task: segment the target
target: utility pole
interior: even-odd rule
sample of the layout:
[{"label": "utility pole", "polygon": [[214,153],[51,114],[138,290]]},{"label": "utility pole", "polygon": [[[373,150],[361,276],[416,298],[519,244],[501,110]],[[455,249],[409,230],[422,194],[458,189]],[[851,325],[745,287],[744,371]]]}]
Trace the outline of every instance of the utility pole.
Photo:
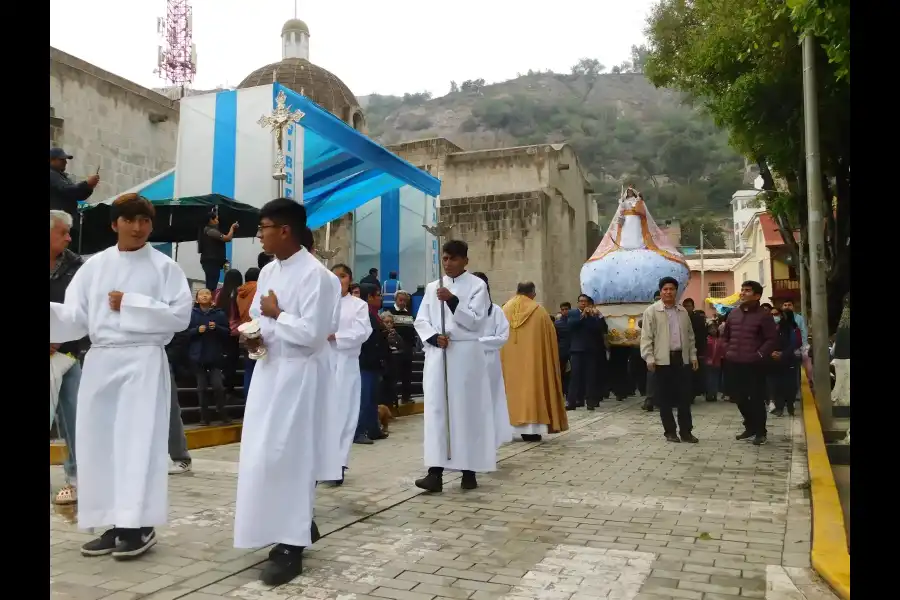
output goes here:
[{"label": "utility pole", "polygon": [[805,135],[807,196],[808,208],[809,270],[811,288],[810,299],[811,308],[810,325],[813,340],[814,392],[820,420],[823,431],[831,429],[832,421],[832,410],[830,380],[830,365],[828,347],[828,322],[825,273],[824,268],[824,227],[823,212],[824,208],[820,150],[818,104],[815,65],[816,40],[808,30],[802,37],[803,90]]},{"label": "utility pole", "polygon": [[700,225],[700,242],[699,246],[700,258],[700,277],[701,299],[701,303],[704,313],[706,313],[706,304],[707,292],[705,282],[704,246],[704,226],[702,222]]}]

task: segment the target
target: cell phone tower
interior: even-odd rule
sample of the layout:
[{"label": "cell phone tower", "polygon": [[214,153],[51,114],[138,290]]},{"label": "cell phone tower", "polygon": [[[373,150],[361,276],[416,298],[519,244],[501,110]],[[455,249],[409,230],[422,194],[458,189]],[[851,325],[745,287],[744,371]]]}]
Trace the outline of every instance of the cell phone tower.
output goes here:
[{"label": "cell phone tower", "polygon": [[154,71],[164,80],[174,99],[182,98],[193,82],[197,68],[197,54],[196,45],[192,43],[192,8],[189,0],[167,0],[167,9],[166,16],[157,18],[157,32],[161,40],[158,50],[158,68]]}]

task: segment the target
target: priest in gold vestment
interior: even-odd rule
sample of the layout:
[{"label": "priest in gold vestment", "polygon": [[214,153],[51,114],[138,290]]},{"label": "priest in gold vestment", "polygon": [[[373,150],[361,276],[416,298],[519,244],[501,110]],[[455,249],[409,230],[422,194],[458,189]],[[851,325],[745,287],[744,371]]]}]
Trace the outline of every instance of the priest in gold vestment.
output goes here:
[{"label": "priest in gold vestment", "polygon": [[500,350],[510,421],[515,431],[525,442],[540,441],[543,434],[560,432],[569,429],[562,388],[556,333],[553,320],[545,309],[535,302],[536,290],[534,283],[526,282],[518,284],[516,296],[504,305],[503,311],[510,325],[509,340]]}]

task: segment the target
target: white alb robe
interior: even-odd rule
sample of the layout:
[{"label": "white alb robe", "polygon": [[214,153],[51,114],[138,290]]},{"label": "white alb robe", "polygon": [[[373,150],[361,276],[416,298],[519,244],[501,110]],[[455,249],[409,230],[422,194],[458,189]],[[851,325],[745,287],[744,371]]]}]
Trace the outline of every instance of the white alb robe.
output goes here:
[{"label": "white alb robe", "polygon": [[[187,329],[194,300],[184,273],[178,264],[148,244],[136,251],[120,252],[115,246],[91,257],[77,272],[66,291],[64,304],[50,303],[50,343],[61,343],[89,336],[93,344],[86,356],[78,396],[77,426],[79,486],[78,521],[81,528],[113,526],[125,528],[151,527],[166,524],[168,515],[168,431],[171,381],[165,347],[175,333]],[[124,292],[118,313],[109,308],[108,293],[114,291]]]},{"label": "white alb robe", "polygon": [[351,447],[357,426],[360,411],[361,395],[361,377],[359,363],[359,358],[362,345],[373,332],[367,303],[351,294],[341,297],[339,304],[340,314],[339,323],[335,333],[335,340],[331,342],[332,354],[332,383],[330,403],[337,418],[338,425],[336,433],[340,442],[339,456],[341,461],[341,466],[348,466]]},{"label": "white alb robe", "polygon": [[[268,352],[255,366],[244,414],[235,515],[234,545],[238,548],[254,548],[276,543],[309,547],[317,476],[321,463],[317,457],[328,445],[328,428],[321,425],[327,420],[323,415],[331,381],[327,336],[332,332],[336,307],[340,297],[340,289],[335,287],[335,277],[308,250],[302,249],[286,260],[276,260],[263,267],[249,314],[259,320],[263,342]],[[274,290],[282,311],[277,320],[260,315],[260,298]]]},{"label": "white alb robe", "polygon": [[[423,378],[424,402],[424,466],[483,472],[496,471],[496,444],[493,407],[486,363],[479,338],[484,328],[490,301],[486,286],[482,280],[466,272],[456,278],[444,277],[444,286],[460,301],[454,313],[448,306],[443,306],[447,335],[450,341],[448,348],[443,350],[426,341],[440,333],[442,304],[437,298],[438,281],[428,283],[415,322],[416,331],[424,343],[425,355]],[[442,355],[445,351],[447,355],[450,420],[451,460],[447,458],[446,425],[443,360]]]},{"label": "white alb robe", "polygon": [[493,303],[489,316],[485,320],[485,328],[479,340],[483,346],[487,368],[493,406],[497,449],[503,444],[512,441],[514,436],[513,428],[510,423],[509,414],[500,354],[500,350],[508,340],[510,330],[509,323],[501,307]]},{"label": "white alb robe", "polygon": [[[316,476],[318,481],[333,481],[341,479],[344,465],[342,461],[340,435],[343,429],[344,416],[339,407],[329,400],[322,403],[318,415],[319,420],[317,428],[326,433],[321,437],[321,446],[317,447],[316,460]],[[340,302],[335,302],[329,333],[337,330],[340,319]],[[326,343],[324,348],[326,363],[329,367],[329,373],[333,372],[334,356],[334,350],[331,344]],[[340,279],[330,271],[332,278],[332,286],[339,298],[341,289]],[[330,394],[333,388],[329,384],[328,389]]]}]

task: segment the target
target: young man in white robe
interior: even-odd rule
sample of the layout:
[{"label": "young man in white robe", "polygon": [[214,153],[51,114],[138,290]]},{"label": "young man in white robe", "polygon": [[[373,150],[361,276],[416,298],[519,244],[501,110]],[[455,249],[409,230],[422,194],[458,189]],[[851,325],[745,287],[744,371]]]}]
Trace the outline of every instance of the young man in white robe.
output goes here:
[{"label": "young man in white robe", "polygon": [[245,340],[251,350],[263,345],[268,352],[256,363],[244,415],[237,490],[234,545],[238,548],[256,548],[276,543],[261,574],[262,583],[279,586],[301,574],[303,549],[316,541],[319,533],[313,521],[316,480],[337,479],[340,473],[322,473],[320,456],[332,445],[330,428],[322,426],[332,380],[328,336],[332,333],[340,294],[339,280],[304,247],[306,214],[303,206],[289,199],[279,198],[261,207],[259,233],[263,251],[276,257],[260,273],[250,315],[259,321],[261,338]]},{"label": "young man in white robe", "polygon": [[360,413],[361,377],[359,358],[362,345],[371,336],[372,330],[367,303],[349,293],[349,288],[353,278],[351,268],[344,264],[338,264],[332,268],[332,272],[339,278],[341,286],[341,297],[339,303],[339,322],[336,331],[328,337],[332,350],[333,385],[331,392],[331,402],[339,421],[339,428],[336,432],[340,441],[339,455],[342,462],[342,478],[333,482],[337,485],[343,484],[343,474],[349,463],[350,450],[356,430]]},{"label": "young man in white robe", "polygon": [[[484,350],[493,406],[497,449],[503,444],[512,441],[514,437],[514,429],[510,422],[509,412],[501,359],[500,351],[509,339],[510,331],[509,323],[501,307],[495,304],[491,303],[485,323],[485,328],[479,340]],[[490,298],[490,288],[487,276],[480,271],[472,274],[484,281]]]},{"label": "young man in white robe", "polygon": [[[469,490],[477,488],[476,473],[496,471],[496,437],[493,405],[486,363],[479,339],[485,327],[491,303],[487,288],[483,281],[466,271],[468,246],[464,241],[450,240],[442,246],[442,261],[445,274],[442,282],[435,281],[427,285],[415,322],[415,327],[426,348],[423,377],[424,399],[424,461],[429,473],[414,483],[417,487],[434,493],[442,491],[444,468],[462,471],[461,489]],[[444,358],[446,354],[448,388],[445,395]],[[445,329],[442,333],[442,310]],[[449,416],[446,408],[449,399]]]},{"label": "young man in white robe", "polygon": [[112,555],[116,560],[139,557],[157,542],[154,527],[165,524],[168,516],[167,479],[168,456],[167,451],[171,380],[165,348],[175,333],[185,330],[189,324],[193,301],[185,274],[176,262],[147,244],[156,210],[149,201],[135,194],[124,194],[111,204],[112,226],[119,238],[116,245],[91,257],[75,274],[65,293],[65,303],[50,303],[50,343],[62,343],[90,336],[92,346],[86,356],[79,390],[77,423],[79,486],[78,524],[83,529],[111,527],[98,538],[83,545],[81,551],[84,556]]}]

